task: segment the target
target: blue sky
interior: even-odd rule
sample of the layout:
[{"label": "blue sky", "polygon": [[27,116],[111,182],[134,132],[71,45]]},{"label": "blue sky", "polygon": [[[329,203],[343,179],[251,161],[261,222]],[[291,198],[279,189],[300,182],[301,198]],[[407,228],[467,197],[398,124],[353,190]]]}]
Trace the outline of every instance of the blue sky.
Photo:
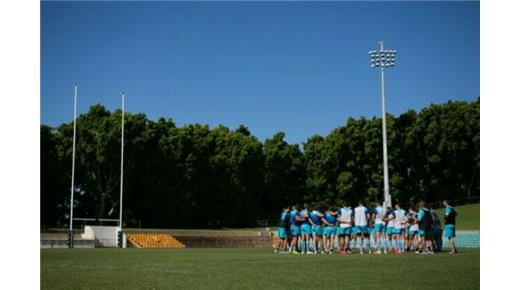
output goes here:
[{"label": "blue sky", "polygon": [[379,72],[370,67],[368,51],[378,48],[378,40],[384,39],[386,48],[398,50],[397,65],[386,73],[387,111],[395,115],[410,109],[418,110],[432,103],[441,103],[450,100],[475,100],[480,93],[480,23],[479,2],[270,2],[258,3],[236,2],[41,2],[41,122],[54,127],[73,118],[73,82],[79,85],[78,112],[85,113],[92,104],[100,103],[113,110],[120,107],[120,91],[127,91],[126,110],[134,113],[143,112],[150,118],[171,117],[178,126],[190,123],[204,123],[213,127],[222,124],[233,129],[244,123],[262,141],[279,131],[285,131],[288,143],[301,143],[314,134],[326,135],[333,129],[344,124],[348,117],[380,116]]}]

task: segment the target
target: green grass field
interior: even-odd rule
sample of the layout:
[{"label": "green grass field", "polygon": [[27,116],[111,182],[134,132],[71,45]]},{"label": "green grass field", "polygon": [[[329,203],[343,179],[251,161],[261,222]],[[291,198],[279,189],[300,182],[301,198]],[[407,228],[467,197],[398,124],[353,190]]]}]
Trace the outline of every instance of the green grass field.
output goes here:
[{"label": "green grass field", "polygon": [[344,256],[336,255],[285,255],[275,254],[267,249],[189,249],[167,250],[141,249],[51,249],[41,251],[41,289],[105,289],[109,288],[154,289],[198,289],[202,288],[221,289],[298,289],[306,288],[337,289],[343,288],[366,289],[381,287],[388,289],[479,289],[480,250],[464,250],[458,255],[450,255],[446,253],[425,256],[412,254],[402,255],[362,255],[356,254]]}]

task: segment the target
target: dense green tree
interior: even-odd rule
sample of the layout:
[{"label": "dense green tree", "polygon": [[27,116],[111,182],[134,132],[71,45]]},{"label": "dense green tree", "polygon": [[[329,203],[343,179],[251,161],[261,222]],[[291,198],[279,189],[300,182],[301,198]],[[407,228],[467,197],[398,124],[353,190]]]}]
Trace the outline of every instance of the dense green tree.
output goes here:
[{"label": "dense green tree", "polygon": [[[282,206],[305,202],[320,206],[332,205],[346,202],[352,204],[360,200],[371,206],[383,199],[382,127],[381,118],[349,118],[344,125],[334,129],[326,136],[311,136],[301,147],[286,142],[284,133],[280,132],[261,143],[244,124],[233,130],[223,126],[212,128],[206,125],[194,124],[177,127],[171,119],[150,120],[143,114],[125,113],[124,219],[127,226],[159,227],[197,227],[256,226],[259,220],[274,220]],[[388,114],[387,121],[390,188],[393,199],[413,205],[420,199],[435,202],[444,198],[465,199],[479,195],[480,185],[480,100],[472,102],[450,102],[439,105],[431,105],[418,113],[411,110],[396,117]],[[77,119],[77,137],[75,195],[75,216],[102,218],[118,218],[119,212],[121,110],[110,112],[100,105],[96,105]],[[45,225],[62,225],[68,222],[73,125],[71,121],[55,129],[41,125],[41,222]]]}]

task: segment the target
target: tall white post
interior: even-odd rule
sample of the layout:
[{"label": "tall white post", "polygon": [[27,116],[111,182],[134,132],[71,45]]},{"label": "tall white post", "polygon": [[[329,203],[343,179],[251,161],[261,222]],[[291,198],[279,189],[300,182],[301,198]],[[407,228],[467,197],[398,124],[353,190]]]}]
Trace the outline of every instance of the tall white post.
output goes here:
[{"label": "tall white post", "polygon": [[75,157],[76,135],[76,130],[77,98],[77,86],[78,85],[74,84],[74,108],[73,131],[73,136],[72,159],[72,163],[71,186],[71,193],[70,204],[69,227],[69,248],[73,248],[74,233],[73,232],[73,218],[74,196],[75,173]]},{"label": "tall white post", "polygon": [[123,225],[122,221],[123,199],[123,171],[124,149],[124,116],[125,112],[124,105],[125,94],[123,91],[121,95],[122,97],[122,110],[121,125],[122,123],[121,132],[121,158],[120,171],[121,169],[120,176],[120,200],[119,221],[119,227],[121,231],[122,229],[122,225]]},{"label": "tall white post", "polygon": [[[386,123],[386,117],[385,100],[384,77],[384,65],[381,65],[381,85],[382,107],[382,119],[383,151],[383,155],[384,177],[384,201],[385,205],[391,207],[392,205],[389,189],[388,163],[387,152],[387,146]],[[380,51],[383,52],[384,50],[383,41],[380,41]]]}]

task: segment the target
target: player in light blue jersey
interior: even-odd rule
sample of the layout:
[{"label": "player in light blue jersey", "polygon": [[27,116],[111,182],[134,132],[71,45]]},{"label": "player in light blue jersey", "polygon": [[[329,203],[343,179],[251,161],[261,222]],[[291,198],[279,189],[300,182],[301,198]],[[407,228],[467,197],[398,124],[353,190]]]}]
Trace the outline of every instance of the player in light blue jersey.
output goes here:
[{"label": "player in light blue jersey", "polygon": [[[422,250],[422,254],[433,254],[432,237],[432,217],[430,211],[425,202],[421,200],[419,203],[418,217],[419,229],[419,244]],[[419,250],[415,252],[418,254]]]},{"label": "player in light blue jersey", "polygon": [[444,235],[448,238],[451,249],[450,255],[451,254],[456,254],[457,252],[455,241],[456,234],[455,231],[455,226],[456,222],[455,221],[457,214],[457,213],[454,208],[450,206],[447,200],[443,200],[443,206],[445,207],[444,214]]},{"label": "player in light blue jersey", "polygon": [[289,250],[290,253],[297,254],[297,243],[301,233],[300,232],[300,227],[301,219],[298,205],[294,205],[290,214],[290,221],[291,225],[290,228],[292,238]]},{"label": "player in light blue jersey", "polygon": [[[374,210],[373,215],[372,213],[372,218],[374,221],[374,241],[376,245],[376,254],[380,254],[382,253],[381,249],[384,247],[383,242],[386,236],[386,228],[384,218],[385,218],[386,210],[382,205],[378,205]],[[386,246],[385,248],[385,253],[386,251]]]},{"label": "player in light blue jersey", "polygon": [[323,249],[322,238],[323,232],[322,228],[323,218],[323,214],[318,209],[314,209],[316,210],[311,211],[309,215],[311,225],[313,250],[314,254],[318,254],[318,249],[320,249],[322,255],[324,253]]},{"label": "player in light blue jersey", "polygon": [[282,209],[282,214],[281,212],[278,228],[278,234],[279,240],[276,250],[275,248],[275,253],[285,253],[287,248],[287,227],[288,229],[290,223],[289,218],[289,206],[287,206]]},{"label": "player in light blue jersey", "polygon": [[301,231],[301,235],[300,244],[301,254],[310,254],[310,237],[312,232],[311,229],[311,225],[309,219],[309,215],[310,213],[308,209],[308,205],[309,204],[305,203],[300,213],[301,221],[301,225],[300,229]]},{"label": "player in light blue jersey", "polygon": [[323,221],[326,226],[325,227],[324,233],[325,239],[325,250],[330,254],[332,254],[334,245],[334,240],[336,232],[336,217],[337,213],[333,211],[333,207],[329,207],[328,211],[325,213]]}]

